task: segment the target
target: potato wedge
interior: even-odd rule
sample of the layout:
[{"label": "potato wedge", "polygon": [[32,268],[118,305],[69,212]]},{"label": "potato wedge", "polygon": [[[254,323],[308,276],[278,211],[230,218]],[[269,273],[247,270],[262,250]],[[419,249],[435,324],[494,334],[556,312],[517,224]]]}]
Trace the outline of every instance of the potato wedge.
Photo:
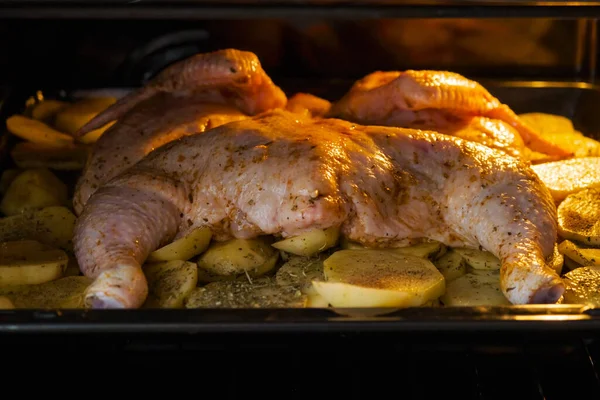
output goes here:
[{"label": "potato wedge", "polygon": [[38,210],[28,211],[0,219],[0,242],[20,240],[28,239],[37,241],[50,246],[59,248],[70,253],[72,252],[72,241],[74,229],[76,221],[76,217],[68,208],[61,206],[51,206]]},{"label": "potato wedge", "polygon": [[[95,116],[116,102],[116,98],[112,97],[98,97],[96,98],[88,98],[79,100],[76,102],[71,104],[56,114],[54,124],[58,130],[65,132],[71,135],[75,133]],[[105,130],[107,127],[105,126],[99,129]]]},{"label": "potato wedge", "polygon": [[269,241],[265,236],[253,239],[234,239],[223,242],[212,243],[207,250],[199,256],[197,263],[199,268],[207,271],[215,275],[227,276],[232,278],[242,275],[246,275],[253,278],[260,276],[272,270],[276,265],[280,253],[271,246]]},{"label": "potato wedge", "polygon": [[445,293],[440,298],[441,303],[445,306],[498,306],[511,304],[505,297],[500,288],[500,280],[498,271],[489,271],[479,270],[477,274],[469,273],[458,278],[447,284]]},{"label": "potato wedge", "polygon": [[86,308],[84,299],[86,290],[93,281],[92,279],[84,276],[71,276],[36,285],[25,285],[0,288],[0,295],[8,297],[17,309],[82,309]]},{"label": "potato wedge", "polygon": [[340,231],[338,227],[332,227],[323,230],[321,229],[316,229],[294,237],[290,237],[276,242],[271,245],[277,249],[300,256],[306,256],[308,257],[324,251],[336,245],[338,241]]},{"label": "potato wedge", "polygon": [[0,244],[0,286],[11,286],[28,284],[33,285],[48,282],[62,277],[67,267],[68,261],[68,256],[63,250],[57,249],[32,240],[25,240],[21,241],[14,241],[4,242]]},{"label": "potato wedge", "polygon": [[582,243],[592,246],[600,246],[600,188],[590,188],[570,195],[560,203],[557,209],[558,223],[558,233],[562,238]]},{"label": "potato wedge", "polygon": [[149,262],[157,262],[179,260],[189,260],[205,251],[209,246],[212,236],[211,228],[205,227],[200,227],[192,230],[184,236],[150,253],[146,261]]},{"label": "potato wedge", "polygon": [[149,291],[147,299],[144,305],[145,308],[182,308],[184,301],[196,287],[198,280],[198,268],[196,264],[191,262],[179,260],[173,260],[159,263],[149,264],[145,264],[143,269],[148,283]]},{"label": "potato wedge", "polygon": [[0,203],[0,211],[7,216],[19,214],[28,211],[36,210],[52,206],[64,206],[68,204],[68,195],[67,186],[48,169],[40,168],[26,170],[19,174],[12,182],[8,188]]},{"label": "potato wedge", "polygon": [[8,297],[4,296],[0,296],[0,309],[14,309],[15,307],[11,300]]},{"label": "potato wedge", "polygon": [[0,178],[0,194],[5,194],[8,188],[14,179],[23,171],[19,169],[7,169],[2,172],[2,174]]},{"label": "potato wedge", "polygon": [[595,188],[600,187],[600,157],[585,157],[581,158],[574,158],[535,165],[531,167],[541,180],[548,188],[553,198],[556,202],[560,202],[570,195],[589,188]]},{"label": "potato wedge", "polygon": [[600,266],[600,248],[586,248],[579,246],[571,241],[567,240],[563,240],[558,246],[559,252],[563,255],[583,266]]},{"label": "potato wedge", "polygon": [[304,308],[307,304],[307,296],[300,291],[290,286],[284,286],[278,285],[274,279],[270,277],[261,277],[250,282],[241,280],[226,281],[210,283],[201,287],[195,288],[185,302],[185,307],[189,309],[196,308]]},{"label": "potato wedge", "polygon": [[563,277],[563,281],[565,285],[565,290],[563,303],[568,304],[577,304],[590,305],[596,307],[600,306],[600,270],[595,267],[581,267],[566,273]]},{"label": "potato wedge", "polygon": [[498,270],[502,267],[499,259],[491,253],[487,251],[467,248],[454,248],[453,250],[462,256],[465,260],[469,267],[473,269],[482,270]]},{"label": "potato wedge", "polygon": [[324,271],[325,281],[313,280],[312,283],[315,289],[328,303],[337,308],[390,307],[399,308],[403,307],[420,306],[438,297],[444,292],[445,286],[444,277],[430,261],[420,257],[406,255],[384,250],[341,250],[334,253],[324,261]]},{"label": "potato wedge", "polygon": [[555,244],[554,249],[552,254],[549,258],[548,261],[548,265],[554,270],[555,270],[558,275],[561,275],[564,263],[564,257],[559,250],[558,245]]},{"label": "potato wedge", "polygon": [[31,107],[31,117],[36,120],[49,123],[52,121],[54,116],[60,111],[68,106],[69,104],[68,102],[52,99],[47,99],[40,102]]},{"label": "potato wedge", "polygon": [[450,282],[466,274],[467,272],[467,264],[464,258],[457,252],[451,249],[438,259],[433,262],[434,264],[445,278],[446,283]]},{"label": "potato wedge", "polygon": [[7,129],[14,135],[22,139],[32,142],[49,146],[62,147],[74,143],[74,137],[51,127],[43,122],[26,117],[22,115],[13,115],[6,120]]},{"label": "potato wedge", "polygon": [[91,152],[91,147],[80,144],[72,144],[59,147],[45,145],[31,142],[21,142],[16,144],[11,151],[11,156],[16,166],[22,169],[46,168],[56,170],[74,171],[83,169]]}]

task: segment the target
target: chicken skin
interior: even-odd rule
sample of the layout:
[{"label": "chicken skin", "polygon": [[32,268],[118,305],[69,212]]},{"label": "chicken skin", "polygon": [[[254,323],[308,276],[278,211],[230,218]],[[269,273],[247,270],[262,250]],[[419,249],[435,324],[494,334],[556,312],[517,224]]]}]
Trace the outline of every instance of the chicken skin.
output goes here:
[{"label": "chicken skin", "polygon": [[[420,70],[374,72],[357,81],[341,99],[333,104],[326,116],[344,119],[358,123],[394,126],[409,128],[426,128],[472,140],[478,140],[472,133],[474,127],[482,121],[472,119],[478,117],[498,122],[486,123],[482,130],[484,141],[487,145],[524,158],[532,152],[542,153],[555,160],[571,157],[571,153],[544,139],[541,135],[526,124],[506,105],[490,94],[483,86],[456,73],[444,71]],[[453,129],[457,124],[471,126],[469,130]],[[509,131],[518,132],[519,139],[512,132],[509,137],[505,134]],[[499,138],[490,140],[490,134]]]},{"label": "chicken skin", "polygon": [[161,147],[96,191],[90,198],[76,224],[74,235],[75,254],[83,273],[94,280],[85,297],[88,306],[94,308],[136,308],[142,305],[148,293],[147,282],[141,267],[150,252],[198,227],[208,226],[217,241],[266,235],[290,237],[312,230],[337,226],[348,239],[371,247],[399,247],[427,238],[452,246],[483,247],[501,259],[500,286],[507,299],[515,304],[555,303],[565,290],[562,281],[545,260],[552,254],[557,234],[556,209],[548,190],[525,162],[483,145],[435,132],[380,126],[365,126],[338,119],[319,119],[280,109],[225,124],[198,135],[186,136]]},{"label": "chicken skin", "polygon": [[284,107],[287,101],[286,97],[261,68],[254,53],[226,50],[219,52],[197,55],[167,68],[147,85],[127,96],[97,116],[78,132],[83,134],[112,120],[117,119],[116,123],[104,132],[97,142],[76,186],[73,203],[75,213],[79,215],[90,196],[100,187],[109,180],[136,163],[146,155],[165,144],[184,136],[198,134],[227,122],[238,120],[271,108]]}]

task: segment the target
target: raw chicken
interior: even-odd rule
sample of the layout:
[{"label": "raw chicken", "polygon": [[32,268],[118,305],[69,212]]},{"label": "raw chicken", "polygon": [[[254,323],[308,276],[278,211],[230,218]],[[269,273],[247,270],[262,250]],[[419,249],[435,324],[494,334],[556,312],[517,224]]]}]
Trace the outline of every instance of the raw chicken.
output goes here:
[{"label": "raw chicken", "polygon": [[141,266],[150,252],[200,226],[210,226],[216,241],[270,235],[289,237],[311,230],[339,226],[348,239],[371,246],[404,246],[428,237],[451,246],[481,247],[490,251],[502,261],[500,276],[502,291],[513,304],[555,303],[564,292],[563,282],[545,260],[553,253],[557,234],[556,209],[548,190],[533,171],[522,161],[477,143],[434,132],[379,126],[364,126],[336,119],[318,119],[279,109],[254,117],[225,124],[199,135],[187,136],[160,148],[98,190],[89,200],[75,227],[74,246],[79,265],[85,275],[94,279],[86,295],[87,304],[94,308],[137,308],[145,301],[148,288]]},{"label": "raw chicken", "polygon": [[[533,151],[550,155],[553,160],[570,157],[572,153],[548,141],[521,120],[507,105],[503,104],[478,83],[455,73],[444,71],[420,70],[408,70],[403,72],[396,71],[374,72],[357,81],[341,99],[333,104],[326,116],[344,119],[363,124],[372,124],[414,128],[423,127],[472,140],[477,138],[463,130],[454,130],[450,128],[457,123],[472,126],[480,122],[472,122],[473,117],[483,117],[489,120],[498,120],[491,125],[487,123],[484,132],[485,143],[501,150],[520,155],[530,153],[522,151],[524,146]],[[511,133],[514,142],[506,142],[506,133],[510,126],[522,137],[518,139]],[[489,141],[490,134],[499,137]]]},{"label": "raw chicken", "polygon": [[77,184],[73,201],[74,211],[79,215],[90,196],[106,182],[140,160],[147,154],[165,144],[184,136],[198,134],[217,126],[277,107],[284,107],[287,101],[286,96],[271,80],[261,68],[254,53],[226,50],[219,52],[197,55],[167,68],[147,85],[133,93],[98,115],[80,130],[81,134],[112,120],[119,119],[98,140]]}]

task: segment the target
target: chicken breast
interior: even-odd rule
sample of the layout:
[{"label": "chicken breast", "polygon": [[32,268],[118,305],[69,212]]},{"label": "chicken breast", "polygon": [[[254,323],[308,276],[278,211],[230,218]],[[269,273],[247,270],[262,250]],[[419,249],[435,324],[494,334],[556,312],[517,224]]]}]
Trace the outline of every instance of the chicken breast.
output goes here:
[{"label": "chicken breast", "polygon": [[[433,129],[451,134],[459,134],[465,131],[448,131],[446,127],[461,123],[473,126],[470,121],[475,117],[483,117],[488,120],[497,120],[496,126],[488,126],[483,129],[486,144],[504,151],[511,149],[510,153],[531,154],[522,150],[523,145],[533,151],[545,154],[556,160],[573,156],[571,152],[550,142],[520,119],[511,109],[489,93],[482,85],[459,74],[446,71],[424,70],[408,70],[406,71],[378,71],[370,74],[357,81],[343,97],[333,104],[326,116],[344,119],[363,124],[372,124],[416,128],[426,125],[428,129]],[[520,134],[520,138],[511,143],[506,143],[506,137],[501,137],[507,132],[507,125]],[[490,133],[498,137],[488,141]],[[498,130],[498,123],[505,125]],[[470,135],[469,140],[478,139]]]},{"label": "chicken breast", "polygon": [[381,126],[364,126],[340,120],[320,120],[283,110],[276,110],[254,117],[222,125],[201,135],[187,136],[163,146],[123,173],[110,181],[92,195],[76,225],[74,239],[75,253],[83,274],[94,279],[86,295],[87,304],[94,308],[140,307],[147,295],[147,283],[140,267],[151,251],[199,226],[209,226],[216,240],[272,235],[290,237],[312,229],[339,226],[348,239],[370,246],[403,246],[423,238],[438,240],[448,245],[488,249],[502,261],[500,283],[504,294],[514,304],[557,302],[564,289],[562,281],[545,260],[553,251],[557,231],[556,209],[548,190],[528,166],[519,160],[482,145],[439,133]]},{"label": "chicken breast", "polygon": [[256,56],[252,53],[229,49],[212,53],[200,54],[170,66],[146,85],[125,97],[87,123],[77,134],[83,134],[113,120],[119,120],[99,138],[76,186],[73,201],[74,212],[79,215],[90,196],[107,181],[133,165],[146,155],[165,144],[184,136],[198,134],[217,126],[274,108],[283,107],[288,103],[285,94],[271,80],[262,68]]}]

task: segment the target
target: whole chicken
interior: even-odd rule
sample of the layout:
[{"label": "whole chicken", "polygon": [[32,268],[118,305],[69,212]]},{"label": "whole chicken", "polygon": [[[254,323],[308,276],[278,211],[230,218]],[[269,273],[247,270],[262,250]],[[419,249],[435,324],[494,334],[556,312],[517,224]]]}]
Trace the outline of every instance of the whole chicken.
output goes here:
[{"label": "whole chicken", "polygon": [[106,182],[140,160],[147,154],[165,144],[184,136],[200,133],[217,126],[271,109],[285,106],[288,100],[282,90],[268,77],[254,53],[227,49],[222,51],[196,55],[168,67],[148,84],[125,97],[98,115],[81,128],[78,134],[82,135],[115,119],[116,123],[104,132],[97,142],[76,186],[73,200],[74,212],[80,214],[89,197]]},{"label": "whole chicken", "polygon": [[[349,91],[332,105],[326,117],[339,118],[363,124],[373,124],[411,128],[428,129],[480,142],[526,160],[533,151],[547,155],[546,160],[555,160],[571,157],[573,153],[550,142],[520,119],[511,109],[489,93],[482,85],[459,74],[446,71],[424,70],[408,70],[404,71],[378,71],[367,75],[353,84]],[[482,136],[472,135],[475,130],[480,130]],[[468,125],[468,130],[455,128]]]},{"label": "whole chicken", "polygon": [[198,227],[208,226],[217,241],[266,235],[290,237],[312,230],[337,226],[348,239],[369,246],[400,247],[415,239],[428,238],[453,246],[483,247],[501,259],[500,286],[507,299],[515,304],[556,302],[565,290],[562,281],[545,260],[552,254],[557,234],[556,209],[548,190],[533,171],[522,161],[481,144],[434,132],[381,126],[365,126],[337,119],[321,119],[279,109],[216,127],[200,135],[187,136],[163,146],[106,184],[91,196],[76,224],[73,247],[83,274],[94,279],[86,294],[86,304],[92,308],[136,308],[142,305],[148,293],[148,285],[141,267],[150,252]]}]

